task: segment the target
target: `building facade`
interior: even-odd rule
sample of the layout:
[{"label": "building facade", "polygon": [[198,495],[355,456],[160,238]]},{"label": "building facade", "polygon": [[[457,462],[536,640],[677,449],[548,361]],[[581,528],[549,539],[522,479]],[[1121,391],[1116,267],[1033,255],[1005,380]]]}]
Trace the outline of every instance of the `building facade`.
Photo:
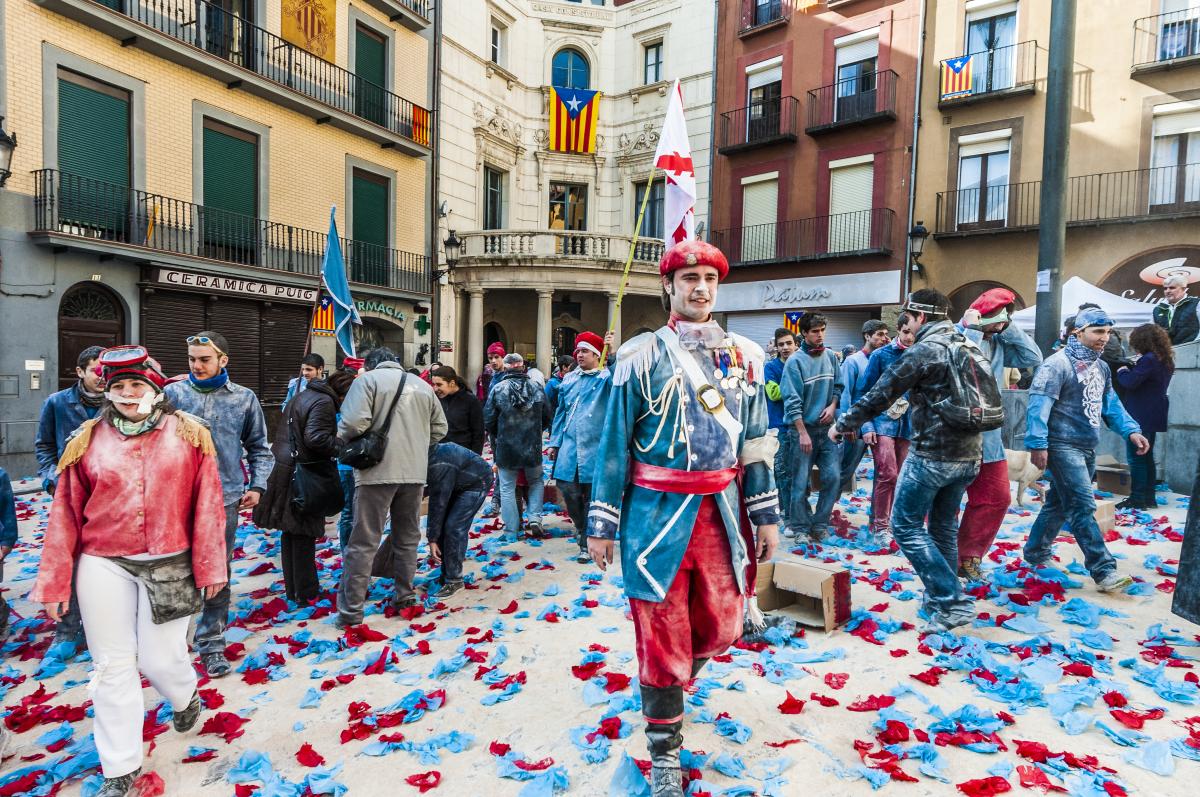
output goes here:
[{"label": "building facade", "polygon": [[[1079,4],[1075,42],[1065,261],[1061,264],[1064,281],[1075,275],[1113,294],[1146,302],[1146,322],[1161,294],[1161,280],[1173,271],[1200,282],[1200,17],[1200,5],[1192,0],[1093,0]],[[1013,289],[1022,305],[1036,302],[1037,247],[1046,100],[1045,80],[1050,49],[1050,4],[1025,0],[941,0],[930,11],[915,215],[933,232],[921,260],[923,273],[915,283],[935,285],[951,296],[959,312],[982,290],[999,284]]]},{"label": "building facade", "polygon": [[[651,180],[653,158],[672,81],[681,81],[698,186],[697,225],[707,225],[712,89],[714,4],[705,0],[590,0],[456,0],[455,13],[444,18],[440,99],[440,205],[442,238],[452,229],[463,244],[460,257],[442,287],[442,357],[473,379],[485,362],[485,347],[495,340],[534,359],[547,372],[554,354],[571,354],[574,335],[583,330],[603,331],[616,314],[616,301],[640,201],[649,193],[641,241],[634,250],[629,286],[614,327],[620,337],[659,326],[663,320],[657,266],[662,249],[662,180]],[[596,151],[587,155],[552,151],[548,123],[551,86],[600,91]]]},{"label": "building facade", "polygon": [[[258,393],[268,412],[277,408],[306,348],[333,207],[353,293],[364,318],[363,344],[390,343],[411,366],[421,352],[431,293],[428,236],[434,122],[431,112],[432,11],[427,0],[330,0],[300,4],[285,0],[11,0],[1,10],[5,72],[0,98],[6,129],[19,134],[12,175],[0,195],[0,462],[18,474],[31,473],[36,418],[47,394],[74,383],[76,354],[90,344],[145,343],[171,374],[186,371],[186,335],[208,328],[224,333],[231,343],[230,376]],[[312,342],[332,365],[336,355],[331,337]]]},{"label": "building facade", "polygon": [[713,241],[726,252],[734,268],[717,301],[729,328],[766,344],[789,310],[817,310],[828,316],[830,345],[861,344],[861,323],[899,300],[904,286],[914,107],[922,3],[918,0],[844,0],[819,4],[798,0],[744,0],[722,4],[718,30],[716,152],[713,174]]}]

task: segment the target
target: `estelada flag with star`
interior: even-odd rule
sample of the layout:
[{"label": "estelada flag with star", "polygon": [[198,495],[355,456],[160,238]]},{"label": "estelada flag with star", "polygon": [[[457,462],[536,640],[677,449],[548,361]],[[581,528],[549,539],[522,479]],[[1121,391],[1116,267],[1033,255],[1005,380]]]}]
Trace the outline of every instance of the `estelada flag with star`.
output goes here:
[{"label": "estelada flag with star", "polygon": [[697,195],[695,170],[691,155],[680,83],[677,78],[672,89],[655,156],[655,167],[664,171],[666,182],[666,190],[664,200],[664,223],[665,243],[667,249],[680,242],[694,238],[695,221],[694,210]]},{"label": "estelada flag with star", "polygon": [[595,154],[598,122],[600,91],[550,87],[549,144],[550,151]]},{"label": "estelada flag with star", "polygon": [[787,311],[784,316],[783,327],[794,335],[800,335],[800,330],[799,323],[804,314],[804,311]]},{"label": "estelada flag with star", "polygon": [[323,290],[320,302],[314,310],[312,325],[313,334],[319,336],[333,336],[335,327],[333,301]]}]

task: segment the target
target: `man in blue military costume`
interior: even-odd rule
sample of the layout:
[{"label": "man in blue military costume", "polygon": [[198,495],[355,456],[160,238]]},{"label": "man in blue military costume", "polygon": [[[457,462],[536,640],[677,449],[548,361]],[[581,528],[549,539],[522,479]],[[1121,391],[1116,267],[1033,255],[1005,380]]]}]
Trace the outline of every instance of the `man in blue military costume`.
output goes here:
[{"label": "man in blue military costume", "polygon": [[778,499],[771,468],[778,439],[769,436],[762,348],[748,339],[725,331],[711,318],[719,283],[728,273],[728,261],[718,249],[702,241],[685,241],[669,249],[660,263],[664,306],[671,311],[668,323],[655,332],[636,336],[619,349],[596,464],[588,523],[589,553],[602,570],[613,561],[615,542],[620,537],[622,574],[635,628],[643,709],[652,764],[653,797],[683,797],[679,752],[684,711],[684,687],[712,656],[720,654],[742,634],[744,596],[752,594],[757,561],[770,559],[778,543]]}]

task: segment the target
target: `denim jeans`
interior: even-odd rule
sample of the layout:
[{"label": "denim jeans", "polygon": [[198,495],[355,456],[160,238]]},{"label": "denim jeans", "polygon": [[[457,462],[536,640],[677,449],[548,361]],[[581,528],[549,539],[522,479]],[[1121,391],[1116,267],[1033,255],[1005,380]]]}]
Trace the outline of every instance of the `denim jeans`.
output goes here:
[{"label": "denim jeans", "polygon": [[[516,493],[519,468],[499,468],[499,488],[501,495],[501,516],[508,534],[518,534],[521,530],[521,519],[519,505]],[[543,468],[540,466],[523,468],[528,484],[528,497],[527,514],[530,522],[541,522],[544,499]]]},{"label": "denim jeans", "polygon": [[344,553],[348,544],[353,527],[354,517],[355,475],[353,470],[343,471],[339,470],[339,476],[345,500],[344,508],[339,517],[338,528],[340,550]]},{"label": "denim jeans", "polygon": [[[840,494],[841,476],[842,447],[828,438],[828,426],[805,426],[812,443],[812,449],[807,453],[801,450],[797,439],[794,450],[791,493],[789,497],[788,526],[794,532],[820,536],[827,530],[832,509]],[[815,510],[809,504],[810,471],[814,462],[819,470],[821,483]]]},{"label": "denim jeans", "polygon": [[462,581],[462,570],[473,520],[483,505],[487,497],[487,489],[463,491],[452,498],[446,512],[442,536],[437,542],[441,550],[442,558],[442,582]]},{"label": "denim jeans", "polygon": [[1149,451],[1143,455],[1138,455],[1135,446],[1127,441],[1127,455],[1130,469],[1131,485],[1131,491],[1130,498],[1148,505],[1156,504],[1156,497],[1155,493],[1157,472],[1154,457],[1155,432],[1142,432],[1151,445]]},{"label": "denim jeans", "polygon": [[774,460],[774,475],[779,501],[780,513],[784,528],[788,527],[788,512],[793,483],[791,465],[795,455],[797,435],[794,425],[787,424],[777,429],[779,445]]},{"label": "denim jeans", "polygon": [[[226,646],[224,632],[227,625],[231,598],[232,578],[228,584],[215,596],[204,601],[202,611],[195,625],[193,644],[196,654],[223,653]],[[224,507],[226,524],[225,531],[227,563],[227,573],[231,573],[228,564],[232,559],[236,534],[239,523],[239,503],[235,502]]]},{"label": "denim jeans", "polygon": [[867,447],[866,443],[862,441],[861,437],[857,436],[852,440],[842,444],[841,472],[841,481],[840,492],[853,492],[855,473],[865,454]]},{"label": "denim jeans", "polygon": [[[962,594],[957,574],[959,560],[957,550],[957,521],[960,504],[967,487],[976,478],[980,462],[968,462],[932,460],[912,451],[906,458],[899,475],[891,519],[894,538],[922,581],[926,592],[925,605],[935,618],[956,618],[973,611],[973,602]],[[924,525],[928,516],[928,530]]]},{"label": "denim jeans", "polygon": [[1116,562],[1105,545],[1102,533],[1094,517],[1096,507],[1092,485],[1095,469],[1094,450],[1051,446],[1048,450],[1047,468],[1050,484],[1043,507],[1033,525],[1024,549],[1024,559],[1031,564],[1043,564],[1051,558],[1055,539],[1066,523],[1084,555],[1084,564],[1095,581],[1099,582],[1116,569]]}]

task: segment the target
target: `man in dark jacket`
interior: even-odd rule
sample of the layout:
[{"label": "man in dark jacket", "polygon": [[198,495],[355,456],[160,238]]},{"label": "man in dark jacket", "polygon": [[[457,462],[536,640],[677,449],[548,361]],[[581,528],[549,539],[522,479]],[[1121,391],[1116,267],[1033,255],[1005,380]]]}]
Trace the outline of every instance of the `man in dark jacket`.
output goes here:
[{"label": "man in dark jacket", "polygon": [[501,516],[509,533],[515,533],[521,529],[521,518],[516,496],[518,473],[523,471],[528,483],[528,528],[531,537],[540,538],[543,534],[541,521],[543,500],[542,432],[550,426],[551,417],[542,386],[532,380],[525,371],[523,358],[518,354],[507,354],[504,360],[506,374],[504,380],[494,383],[484,407],[484,424],[492,442],[495,461],[498,468],[501,497]]},{"label": "man in dark jacket", "polygon": [[442,586],[435,596],[440,599],[448,597],[463,588],[462,569],[472,522],[493,486],[494,478],[490,467],[482,457],[460,445],[443,442],[432,446],[429,454],[427,537],[433,562],[441,565]]},{"label": "man in dark jacket", "polygon": [[1197,314],[1200,300],[1187,294],[1188,282],[1184,276],[1173,275],[1166,278],[1163,283],[1164,299],[1155,306],[1152,316],[1154,323],[1166,329],[1173,346],[1194,341],[1200,333],[1200,318]]},{"label": "man in dark jacket", "polygon": [[957,576],[957,514],[965,490],[978,474],[982,452],[982,435],[949,426],[934,406],[951,395],[950,343],[953,335],[964,341],[947,317],[951,305],[947,297],[932,288],[911,293],[903,309],[918,327],[916,341],[880,380],[829,428],[830,438],[855,433],[867,421],[876,417],[907,392],[911,403],[913,449],[900,475],[891,519],[895,538],[925,586],[924,608],[930,618],[926,630],[941,633],[974,620],[973,602],[963,594]]}]

